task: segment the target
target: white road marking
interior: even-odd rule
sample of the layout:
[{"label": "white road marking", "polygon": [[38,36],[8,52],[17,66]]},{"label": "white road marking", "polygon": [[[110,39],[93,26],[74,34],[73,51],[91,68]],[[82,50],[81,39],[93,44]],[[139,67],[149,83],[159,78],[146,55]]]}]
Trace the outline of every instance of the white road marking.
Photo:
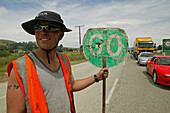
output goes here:
[{"label": "white road marking", "polygon": [[0,100],[4,98],[6,98],[6,96],[2,96],[1,98],[0,96]]},{"label": "white road marking", "polygon": [[118,79],[116,79],[110,92],[109,93],[109,94],[106,100],[106,104],[109,104],[109,102],[113,93],[116,86],[118,82]]},{"label": "white road marking", "polygon": [[125,64],[125,62],[123,62],[123,67]]}]

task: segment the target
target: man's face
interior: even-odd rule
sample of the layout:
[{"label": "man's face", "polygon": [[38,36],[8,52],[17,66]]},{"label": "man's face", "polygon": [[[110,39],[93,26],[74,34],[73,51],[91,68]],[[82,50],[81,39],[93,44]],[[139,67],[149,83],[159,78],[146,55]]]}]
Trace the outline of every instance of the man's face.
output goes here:
[{"label": "man's face", "polygon": [[[57,27],[55,28],[60,30],[52,31],[48,31],[44,28],[43,27],[41,31],[35,31],[35,35],[38,46],[43,49],[48,50],[49,50],[56,46],[57,43],[58,45],[58,42],[62,39],[63,35],[61,35],[65,32],[61,32],[59,27],[55,26]],[[52,25],[56,25],[50,22],[40,22],[37,24],[41,26]]]}]

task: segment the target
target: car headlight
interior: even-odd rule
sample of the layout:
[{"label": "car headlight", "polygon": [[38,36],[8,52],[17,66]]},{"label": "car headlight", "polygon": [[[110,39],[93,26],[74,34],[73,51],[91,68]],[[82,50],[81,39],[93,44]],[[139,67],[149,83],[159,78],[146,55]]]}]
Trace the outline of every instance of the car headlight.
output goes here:
[{"label": "car headlight", "polygon": [[170,76],[170,74],[165,74],[166,76]]}]

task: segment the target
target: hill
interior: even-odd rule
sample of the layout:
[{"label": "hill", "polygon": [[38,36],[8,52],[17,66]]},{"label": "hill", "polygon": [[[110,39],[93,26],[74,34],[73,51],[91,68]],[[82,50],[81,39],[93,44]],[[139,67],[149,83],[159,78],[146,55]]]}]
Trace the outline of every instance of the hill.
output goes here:
[{"label": "hill", "polygon": [[7,46],[14,43],[18,43],[17,42],[9,40],[0,39],[0,46]]},{"label": "hill", "polygon": [[[22,51],[30,51],[34,50],[38,48],[38,46],[36,42],[30,42],[32,41],[28,42],[22,42],[16,43],[18,42],[8,40],[4,40],[0,39],[0,50],[2,51],[6,50],[10,52],[11,53],[17,52],[21,50]],[[58,52],[79,52],[79,48],[74,48],[64,47],[62,46],[64,45],[60,44],[57,49]]]}]

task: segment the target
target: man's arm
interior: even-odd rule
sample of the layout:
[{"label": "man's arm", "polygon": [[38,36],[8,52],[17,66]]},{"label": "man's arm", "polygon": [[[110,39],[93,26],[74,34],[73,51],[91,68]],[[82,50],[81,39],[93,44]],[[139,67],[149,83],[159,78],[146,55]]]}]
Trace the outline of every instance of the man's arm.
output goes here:
[{"label": "man's arm", "polygon": [[25,100],[19,84],[16,77],[14,70],[13,68],[11,71],[10,77],[8,82],[7,91],[7,98],[6,96],[7,100],[7,113],[25,113]]},{"label": "man's arm", "polygon": [[[91,76],[84,79],[78,80],[74,80],[74,78],[72,75],[73,87],[72,86],[73,89],[71,90],[75,91],[79,91],[89,86],[94,83],[95,83],[94,75]],[[99,80],[99,81],[103,79],[103,74],[105,79],[106,78],[108,77],[108,69],[106,68],[102,68],[96,75]]]}]

